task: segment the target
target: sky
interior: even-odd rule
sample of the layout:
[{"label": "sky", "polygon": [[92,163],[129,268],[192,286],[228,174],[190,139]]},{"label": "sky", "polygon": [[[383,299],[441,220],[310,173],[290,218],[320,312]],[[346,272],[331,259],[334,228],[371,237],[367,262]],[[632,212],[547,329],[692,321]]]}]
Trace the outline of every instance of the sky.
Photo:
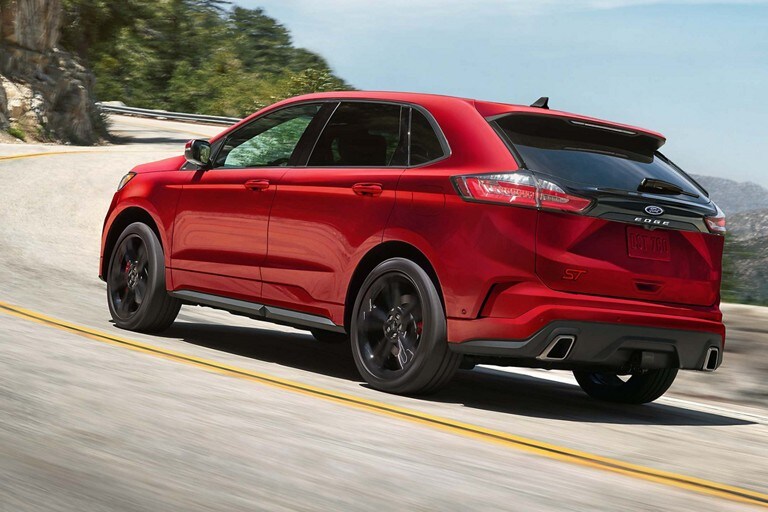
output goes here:
[{"label": "sky", "polygon": [[664,133],[668,140],[662,151],[688,172],[756,182],[768,188],[768,0],[720,1],[690,0],[336,0],[235,0],[235,4],[251,8],[260,7],[290,30],[295,44],[322,54],[337,74],[359,89],[428,92],[527,105],[541,96],[550,96],[550,107],[648,128]]}]

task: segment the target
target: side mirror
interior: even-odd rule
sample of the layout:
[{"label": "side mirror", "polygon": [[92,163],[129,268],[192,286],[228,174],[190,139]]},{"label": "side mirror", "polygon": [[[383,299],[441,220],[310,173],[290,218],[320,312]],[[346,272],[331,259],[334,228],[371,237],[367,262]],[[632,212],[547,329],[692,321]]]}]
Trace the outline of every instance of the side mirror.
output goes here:
[{"label": "side mirror", "polygon": [[186,143],[184,155],[187,162],[194,164],[203,169],[209,168],[211,164],[211,146],[208,141],[199,139],[194,139]]}]

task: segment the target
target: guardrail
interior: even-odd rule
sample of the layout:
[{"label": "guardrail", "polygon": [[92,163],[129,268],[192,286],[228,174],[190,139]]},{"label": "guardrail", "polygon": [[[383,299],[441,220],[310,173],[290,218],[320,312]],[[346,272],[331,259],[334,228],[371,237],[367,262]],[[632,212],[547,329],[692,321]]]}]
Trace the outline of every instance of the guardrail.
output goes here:
[{"label": "guardrail", "polygon": [[168,111],[137,108],[114,104],[106,103],[96,103],[97,107],[102,111],[126,115],[159,119],[179,120],[204,123],[227,125],[231,125],[242,120],[239,118],[204,115]]}]

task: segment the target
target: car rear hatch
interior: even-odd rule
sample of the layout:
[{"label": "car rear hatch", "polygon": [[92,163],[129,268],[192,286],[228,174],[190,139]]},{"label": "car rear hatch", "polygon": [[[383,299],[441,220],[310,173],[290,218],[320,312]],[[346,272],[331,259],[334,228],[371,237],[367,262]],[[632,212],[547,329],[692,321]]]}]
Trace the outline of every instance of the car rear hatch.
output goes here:
[{"label": "car rear hatch", "polygon": [[491,123],[513,152],[523,172],[530,172],[540,189],[558,189],[557,196],[576,205],[589,201],[588,205],[566,213],[567,208],[542,208],[537,225],[536,271],[541,280],[552,289],[569,292],[699,306],[710,306],[719,300],[723,239],[724,219],[703,188],[657,151],[665,140],[656,134],[558,115],[511,113],[491,119]]}]

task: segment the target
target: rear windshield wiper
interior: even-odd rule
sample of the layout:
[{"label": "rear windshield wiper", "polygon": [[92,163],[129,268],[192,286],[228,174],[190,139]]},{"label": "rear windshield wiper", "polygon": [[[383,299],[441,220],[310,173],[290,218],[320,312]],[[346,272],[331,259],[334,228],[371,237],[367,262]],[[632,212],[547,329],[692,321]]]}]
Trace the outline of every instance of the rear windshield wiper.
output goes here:
[{"label": "rear windshield wiper", "polygon": [[637,189],[640,192],[646,192],[659,194],[678,195],[685,195],[696,198],[700,197],[699,195],[694,193],[683,190],[680,186],[663,180],[658,179],[644,178]]}]

